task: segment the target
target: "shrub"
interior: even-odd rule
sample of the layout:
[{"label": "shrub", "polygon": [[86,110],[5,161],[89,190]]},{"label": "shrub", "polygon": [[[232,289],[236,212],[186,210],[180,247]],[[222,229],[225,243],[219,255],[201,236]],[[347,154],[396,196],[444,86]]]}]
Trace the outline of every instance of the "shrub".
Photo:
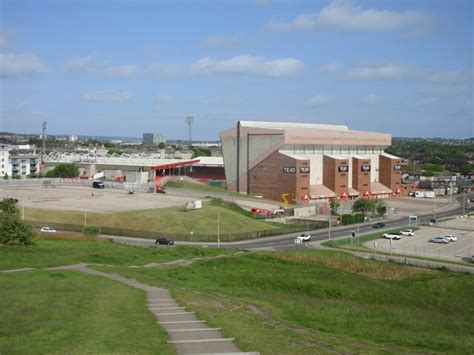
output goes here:
[{"label": "shrub", "polygon": [[356,223],[360,223],[364,221],[364,215],[360,213],[356,214],[346,214],[341,216],[341,221],[343,225],[346,225]]},{"label": "shrub", "polygon": [[83,227],[83,233],[86,235],[98,235],[100,232],[99,228],[95,226],[91,225],[90,225]]},{"label": "shrub", "polygon": [[35,234],[32,226],[21,221],[19,210],[10,199],[4,199],[0,204],[0,244],[9,245],[28,245],[33,244],[33,239]]}]

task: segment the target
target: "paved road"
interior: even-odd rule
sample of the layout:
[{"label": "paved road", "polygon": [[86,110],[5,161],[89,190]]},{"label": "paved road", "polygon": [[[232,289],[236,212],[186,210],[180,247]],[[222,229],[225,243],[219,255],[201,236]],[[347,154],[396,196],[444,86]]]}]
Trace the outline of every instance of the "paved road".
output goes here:
[{"label": "paved road", "polygon": [[[295,233],[289,233],[276,236],[263,238],[255,240],[226,243],[220,243],[219,247],[228,248],[237,248],[247,250],[278,250],[291,249],[295,248]],[[333,227],[331,233],[331,238],[336,238],[349,237],[352,230],[358,230],[359,234],[363,234],[376,231],[381,231],[385,229],[404,227],[407,225],[408,216],[400,216],[402,217],[383,220],[386,225],[383,229],[373,229],[373,222],[348,226]],[[460,215],[462,211],[462,201],[463,197],[458,197],[450,206],[446,207],[444,211],[435,213],[438,219],[451,216]],[[139,238],[107,236],[102,237],[128,244],[147,246],[154,245],[154,240]],[[312,236],[314,241],[328,240],[328,229],[320,230],[308,231]],[[179,242],[178,240],[177,245],[194,245],[206,247],[216,247],[218,243],[200,242]],[[418,223],[427,223],[432,217],[432,213],[427,214],[418,215]]]}]

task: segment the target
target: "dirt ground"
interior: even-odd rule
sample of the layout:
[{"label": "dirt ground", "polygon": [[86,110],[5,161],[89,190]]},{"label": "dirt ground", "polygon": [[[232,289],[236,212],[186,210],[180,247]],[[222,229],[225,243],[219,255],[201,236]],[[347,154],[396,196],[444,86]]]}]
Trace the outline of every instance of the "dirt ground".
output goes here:
[{"label": "dirt ground", "polygon": [[[469,261],[469,257],[474,256],[474,216],[463,218],[457,218],[442,222],[435,226],[422,226],[415,232],[415,236],[411,237],[406,236],[401,238],[401,240],[394,240],[390,243],[388,239],[381,239],[364,243],[365,246],[377,251],[390,252],[390,245],[392,253],[408,255],[414,255],[435,258],[462,261]],[[432,237],[454,235],[459,239],[455,242],[451,242],[448,244],[440,244],[429,242]]]},{"label": "dirt ground", "polygon": [[175,206],[185,206],[187,202],[195,200],[195,198],[190,197],[153,193],[137,193],[130,195],[127,191],[111,189],[94,189],[90,187],[74,186],[59,186],[46,188],[42,186],[9,186],[0,188],[0,198],[11,197],[19,200],[19,206],[23,206],[29,208],[41,208],[63,210],[72,210],[102,212],[114,212],[132,210],[159,208]]}]

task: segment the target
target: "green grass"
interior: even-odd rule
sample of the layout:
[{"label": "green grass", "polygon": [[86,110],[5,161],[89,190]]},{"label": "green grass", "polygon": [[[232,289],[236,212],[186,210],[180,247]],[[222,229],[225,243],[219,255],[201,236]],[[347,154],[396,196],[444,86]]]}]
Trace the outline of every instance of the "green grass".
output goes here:
[{"label": "green grass", "polygon": [[187,246],[167,247],[149,247],[149,248],[129,246],[116,243],[83,239],[61,240],[47,239],[41,237],[36,239],[35,245],[26,247],[16,246],[0,246],[0,270],[29,267],[43,267],[64,265],[76,263],[97,263],[111,265],[139,265],[162,262],[178,259],[186,259],[232,253],[231,249],[218,249]]},{"label": "green grass", "polygon": [[0,298],[2,306],[0,312],[0,354],[72,354],[139,353],[174,354],[174,348],[167,342],[168,336],[156,323],[156,319],[146,308],[145,303],[146,297],[144,292],[110,280],[69,271],[44,271],[16,274],[0,274]]},{"label": "green grass", "polygon": [[153,284],[169,287],[182,304],[197,312],[198,316],[207,320],[210,325],[222,327],[225,335],[234,337],[242,350],[290,354],[339,351],[380,353],[385,352],[437,352],[470,353],[474,347],[474,278],[470,275],[436,271],[357,258],[345,253],[329,251],[307,251],[309,252],[252,253],[238,257],[207,260],[185,267],[160,270],[133,270],[116,267],[108,269]]},{"label": "green grass", "polygon": [[[218,214],[220,222],[219,227],[223,242],[229,234],[228,239],[238,239],[238,234],[251,233],[274,230],[278,230],[278,226],[254,219],[238,211],[238,206],[228,207],[229,203],[221,203],[205,202],[202,209],[191,211],[186,211],[181,207],[174,207],[131,211],[112,213],[87,213],[87,224],[97,226],[103,230],[109,229],[111,234],[133,235],[147,237],[152,237],[160,235],[167,235],[173,238],[183,240],[190,239],[190,232],[193,232],[194,240],[216,240]],[[40,223],[44,225],[58,226],[65,225],[75,226],[79,229],[84,225],[84,213],[77,211],[64,211],[40,209],[25,209],[25,219],[36,224]]]},{"label": "green grass", "polygon": [[252,196],[231,191],[220,187],[214,186],[208,185],[210,184],[201,183],[186,181],[169,181],[164,185],[168,188],[186,189],[191,190],[203,192],[208,192],[215,193],[220,195],[241,198],[252,198]]}]

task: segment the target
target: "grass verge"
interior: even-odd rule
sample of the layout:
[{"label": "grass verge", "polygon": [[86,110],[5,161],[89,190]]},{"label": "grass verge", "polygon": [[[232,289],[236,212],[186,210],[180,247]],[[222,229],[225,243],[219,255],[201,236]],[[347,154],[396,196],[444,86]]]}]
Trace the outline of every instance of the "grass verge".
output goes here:
[{"label": "grass verge", "polygon": [[168,247],[137,247],[102,241],[96,241],[93,237],[81,238],[64,236],[57,240],[54,236],[36,238],[36,244],[27,247],[19,246],[0,246],[0,270],[17,268],[58,266],[76,263],[95,263],[111,265],[139,265],[169,261],[177,259],[186,259],[224,254],[233,252],[232,250],[186,246]]},{"label": "grass verge", "polygon": [[234,337],[241,350],[288,354],[349,351],[378,353],[387,352],[444,352],[469,353],[474,346],[474,336],[472,332],[474,321],[474,279],[469,275],[429,270],[362,259],[344,253],[331,251],[307,251],[303,252],[258,253],[246,254],[239,257],[207,260],[185,267],[156,270],[134,270],[119,268],[113,270],[148,283],[169,287],[180,302],[214,326],[223,327],[224,335]]},{"label": "grass verge", "polygon": [[168,336],[156,323],[155,317],[145,308],[145,293],[103,278],[84,275],[70,271],[51,271],[47,272],[33,272],[17,274],[0,274],[0,298],[2,306],[0,313],[0,354],[70,354],[141,353],[174,354],[174,348],[167,342]]}]

